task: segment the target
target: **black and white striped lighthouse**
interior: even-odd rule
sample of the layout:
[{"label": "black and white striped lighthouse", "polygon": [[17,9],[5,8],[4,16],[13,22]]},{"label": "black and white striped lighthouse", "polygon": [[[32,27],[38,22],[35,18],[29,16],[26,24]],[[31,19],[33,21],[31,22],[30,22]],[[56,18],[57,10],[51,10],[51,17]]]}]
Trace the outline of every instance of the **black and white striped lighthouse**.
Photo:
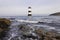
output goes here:
[{"label": "black and white striped lighthouse", "polygon": [[32,14],[31,7],[28,7],[28,20],[32,20]]},{"label": "black and white striped lighthouse", "polygon": [[31,14],[32,10],[31,12],[31,7],[28,7],[28,16],[32,16],[32,12]]}]

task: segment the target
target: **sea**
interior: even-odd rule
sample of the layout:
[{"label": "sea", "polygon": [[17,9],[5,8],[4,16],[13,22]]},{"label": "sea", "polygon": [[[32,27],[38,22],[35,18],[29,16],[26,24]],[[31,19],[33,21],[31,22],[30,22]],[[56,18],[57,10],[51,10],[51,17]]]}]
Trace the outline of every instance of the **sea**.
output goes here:
[{"label": "sea", "polygon": [[[13,20],[9,28],[11,29],[9,30],[7,36],[8,34],[8,37],[4,37],[3,40],[25,40],[20,38],[20,37],[22,34],[21,32],[19,33],[18,29],[19,31],[19,29],[18,25],[22,25],[26,24],[26,26],[30,26],[30,28],[35,29],[41,28],[46,30],[47,31],[53,31],[53,30],[57,32],[58,33],[60,33],[60,16],[34,16],[30,17],[30,20],[28,16],[1,16],[0,18],[6,18],[12,20]],[[38,21],[38,23],[30,23],[20,22],[16,20],[25,20]],[[31,39],[24,39],[27,40],[33,40]],[[21,34],[20,36],[17,34]],[[33,33],[32,31],[31,33]],[[31,31],[31,30],[30,29],[30,31]],[[29,31],[29,33],[30,33],[30,32]]]}]

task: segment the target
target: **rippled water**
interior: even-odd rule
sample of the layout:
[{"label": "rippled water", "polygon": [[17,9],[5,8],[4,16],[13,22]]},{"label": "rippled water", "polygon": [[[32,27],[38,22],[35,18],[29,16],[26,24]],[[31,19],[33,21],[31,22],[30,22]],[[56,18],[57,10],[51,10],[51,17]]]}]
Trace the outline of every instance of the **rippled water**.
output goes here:
[{"label": "rippled water", "polygon": [[[32,30],[31,30],[28,32],[34,35],[37,35],[33,33],[34,30],[40,28],[44,29],[48,31],[54,30],[59,33],[60,33],[60,17],[58,16],[42,16],[40,17],[32,17],[32,20],[36,20],[42,22],[40,23],[33,24],[29,23],[31,24],[25,23],[21,23],[16,21],[16,20],[13,22],[12,23],[10,27],[9,26],[10,30],[7,32],[7,36],[3,38],[5,39],[2,40],[23,40],[25,39],[21,39],[22,33],[23,32],[19,31],[20,30],[18,26],[19,25],[24,24],[28,24],[26,25],[30,26],[30,28],[34,29]],[[13,17],[16,19],[21,20],[19,19],[26,20],[28,19],[28,17]],[[28,39],[28,38],[25,40],[31,40],[33,39]],[[9,17],[8,16],[8,18],[9,18]]]}]

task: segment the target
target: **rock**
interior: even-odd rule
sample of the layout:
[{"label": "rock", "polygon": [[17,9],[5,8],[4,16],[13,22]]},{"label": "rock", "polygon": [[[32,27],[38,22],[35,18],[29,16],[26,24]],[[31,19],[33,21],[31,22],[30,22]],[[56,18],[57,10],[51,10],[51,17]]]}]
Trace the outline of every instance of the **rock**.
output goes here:
[{"label": "rock", "polygon": [[36,32],[36,33],[39,37],[39,39],[43,40],[45,36],[44,32],[45,34],[44,30],[40,29],[34,31]]},{"label": "rock", "polygon": [[4,25],[5,27],[5,25],[8,26],[12,23],[11,22],[9,19],[4,18],[0,18],[0,26]]},{"label": "rock", "polygon": [[18,39],[20,38],[17,36],[10,39],[11,40],[20,40],[22,39]]},{"label": "rock", "polygon": [[20,26],[19,24],[20,33],[22,31],[23,34],[27,35],[32,34],[29,32],[32,32],[31,28],[27,25],[25,24],[21,24]]},{"label": "rock", "polygon": [[10,20],[9,20],[5,18],[0,18],[0,38],[4,37],[6,34],[7,29],[8,30],[11,23]]},{"label": "rock", "polygon": [[44,36],[49,37],[51,38],[56,36],[57,35],[53,32],[46,32],[46,35]]},{"label": "rock", "polygon": [[0,34],[3,30],[2,27],[1,29],[0,27]]},{"label": "rock", "polygon": [[60,16],[60,12],[55,12],[57,13],[50,14],[50,16]]},{"label": "rock", "polygon": [[39,34],[40,40],[60,40],[60,35],[59,37],[58,33],[51,31],[47,31],[45,32],[44,30],[40,29],[36,30],[35,31],[38,36]]},{"label": "rock", "polygon": [[20,32],[23,34],[21,34],[23,39],[25,39],[29,38],[30,40],[30,38],[34,39],[38,39],[38,36],[33,35],[33,28],[32,28],[29,26],[25,24],[21,24],[20,26],[19,24]]},{"label": "rock", "polygon": [[55,38],[59,40],[60,40],[60,36],[56,36]]}]

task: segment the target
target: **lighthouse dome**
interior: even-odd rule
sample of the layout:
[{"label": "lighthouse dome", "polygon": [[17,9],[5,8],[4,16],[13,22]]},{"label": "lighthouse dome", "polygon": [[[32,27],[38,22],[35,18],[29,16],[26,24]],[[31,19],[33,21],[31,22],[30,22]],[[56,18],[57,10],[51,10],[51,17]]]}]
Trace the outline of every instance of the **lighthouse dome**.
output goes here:
[{"label": "lighthouse dome", "polygon": [[30,9],[31,9],[31,7],[27,7]]}]

